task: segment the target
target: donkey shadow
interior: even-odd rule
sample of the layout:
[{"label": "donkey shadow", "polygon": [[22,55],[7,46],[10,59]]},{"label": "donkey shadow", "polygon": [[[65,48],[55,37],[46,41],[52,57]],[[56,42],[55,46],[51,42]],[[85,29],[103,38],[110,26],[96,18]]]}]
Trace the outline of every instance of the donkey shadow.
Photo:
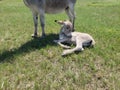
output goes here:
[{"label": "donkey shadow", "polygon": [[10,51],[9,50],[3,51],[5,52],[0,53],[0,63],[5,62],[10,62],[11,58],[13,60],[12,58],[14,58],[14,55],[19,55],[23,53],[28,53],[37,49],[40,49],[46,47],[48,45],[52,46],[56,46],[56,44],[52,41],[57,38],[58,38],[58,35],[56,34],[48,34],[46,37],[41,39],[42,38],[38,38],[32,39],[29,41],[20,46],[20,47]]}]

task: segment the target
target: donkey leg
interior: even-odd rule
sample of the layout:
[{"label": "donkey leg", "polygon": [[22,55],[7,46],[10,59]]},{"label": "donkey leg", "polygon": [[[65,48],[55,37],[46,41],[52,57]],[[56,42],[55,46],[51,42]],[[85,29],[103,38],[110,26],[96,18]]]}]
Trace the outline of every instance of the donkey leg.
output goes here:
[{"label": "donkey leg", "polygon": [[71,47],[63,44],[59,42],[58,43],[61,47],[66,49],[70,49]]},{"label": "donkey leg", "polygon": [[65,50],[63,51],[62,56],[63,56],[74,53],[76,51],[81,51],[85,50],[81,47],[74,47],[76,48]]},{"label": "donkey leg", "polygon": [[71,47],[63,44],[61,43],[67,41],[67,39],[62,39],[60,40],[55,40],[53,41],[62,47],[66,49],[70,49]]},{"label": "donkey leg", "polygon": [[45,25],[45,14],[43,10],[40,12],[40,20],[42,32],[42,38],[46,37],[45,36],[45,29],[44,31]]},{"label": "donkey leg", "polygon": [[74,32],[74,27],[75,19],[74,6],[72,3],[70,6],[69,4],[69,7],[65,9],[66,13],[68,16],[73,25],[73,30]]},{"label": "donkey leg", "polygon": [[38,28],[38,14],[33,12],[33,16],[34,26],[34,34],[32,34],[32,37],[37,37],[38,36],[37,32]]},{"label": "donkey leg", "polygon": [[65,11],[67,15],[68,16],[70,21],[72,22],[72,16],[70,12],[69,7],[65,9]]},{"label": "donkey leg", "polygon": [[75,18],[74,5],[72,3],[69,7],[70,12],[72,16],[71,18],[72,18],[73,30],[74,30]]},{"label": "donkey leg", "polygon": [[64,50],[62,54],[62,56],[63,56],[74,53],[76,51],[83,51],[85,49],[82,47],[82,43],[80,39],[79,41],[79,37],[76,42],[76,47],[72,49]]}]

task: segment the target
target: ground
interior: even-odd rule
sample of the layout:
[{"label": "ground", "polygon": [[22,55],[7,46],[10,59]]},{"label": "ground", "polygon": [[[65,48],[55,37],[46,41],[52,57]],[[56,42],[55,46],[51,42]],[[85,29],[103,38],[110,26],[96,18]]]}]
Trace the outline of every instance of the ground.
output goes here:
[{"label": "ground", "polygon": [[[54,24],[54,20],[63,20],[67,19],[65,12],[60,14],[52,15],[46,14],[46,32],[47,36],[43,39],[35,38],[34,40],[31,36],[34,28],[33,25],[32,15],[30,11],[24,4],[22,0],[0,0],[0,90],[119,90],[120,88],[120,1],[118,0],[77,0],[75,8],[76,14],[76,18],[75,27],[76,31],[88,33],[94,37],[96,44],[94,48],[87,48],[82,52],[70,55],[66,57],[60,57],[63,50],[62,48],[53,42],[53,40],[58,38],[58,34],[59,32],[60,26],[55,23]],[[39,37],[41,34],[41,29],[39,26]]]}]

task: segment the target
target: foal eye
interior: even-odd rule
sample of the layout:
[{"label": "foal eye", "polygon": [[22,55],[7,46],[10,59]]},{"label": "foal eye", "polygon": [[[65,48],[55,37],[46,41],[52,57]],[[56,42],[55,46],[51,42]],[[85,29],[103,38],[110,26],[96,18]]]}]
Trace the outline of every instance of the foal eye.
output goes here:
[{"label": "foal eye", "polygon": [[66,29],[69,29],[67,26]]},{"label": "foal eye", "polygon": [[66,29],[69,29],[71,27],[67,26]]}]

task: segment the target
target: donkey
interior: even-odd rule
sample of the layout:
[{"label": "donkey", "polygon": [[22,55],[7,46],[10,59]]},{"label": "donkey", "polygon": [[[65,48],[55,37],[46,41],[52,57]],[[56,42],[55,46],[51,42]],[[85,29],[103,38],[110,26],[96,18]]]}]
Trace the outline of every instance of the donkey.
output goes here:
[{"label": "donkey", "polygon": [[76,1],[77,0],[23,0],[26,6],[29,7],[32,12],[33,15],[34,25],[35,30],[34,28],[34,34],[32,34],[32,37],[37,37],[38,35],[37,31],[38,23],[38,16],[39,14],[42,31],[42,37],[45,37],[45,33],[44,29],[45,25],[45,13],[51,14],[55,14],[63,11],[64,9],[65,11],[73,25],[73,29],[74,31],[74,27],[75,17],[74,8]]},{"label": "donkey", "polygon": [[[63,21],[54,20],[56,21],[55,22],[61,25],[62,25],[61,30],[60,28],[59,39],[58,40],[54,40],[54,42],[58,44],[62,47],[67,49],[68,50],[64,50],[62,54],[62,56],[67,56],[65,55],[72,54],[74,52],[79,51],[83,51],[84,49],[84,47],[93,47],[95,45],[95,41],[92,36],[86,33],[76,32],[72,32],[72,24],[69,20]],[[63,44],[64,43],[74,44],[77,46],[75,48],[71,49],[71,47]]]}]

